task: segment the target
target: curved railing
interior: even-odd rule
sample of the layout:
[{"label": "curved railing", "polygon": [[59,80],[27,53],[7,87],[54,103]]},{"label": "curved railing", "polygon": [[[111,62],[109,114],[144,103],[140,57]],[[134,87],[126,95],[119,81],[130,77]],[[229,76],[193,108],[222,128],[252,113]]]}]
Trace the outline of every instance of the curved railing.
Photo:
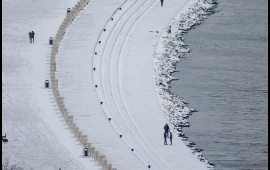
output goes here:
[{"label": "curved railing", "polygon": [[50,55],[50,73],[51,85],[55,100],[60,111],[66,123],[71,131],[80,143],[84,148],[84,152],[87,152],[88,157],[93,157],[93,159],[103,168],[101,169],[110,170],[116,170],[116,168],[112,168],[112,164],[107,160],[105,155],[96,150],[94,146],[89,142],[87,135],[84,135],[77,125],[76,124],[73,119],[73,117],[68,111],[64,103],[64,97],[59,93],[58,84],[58,80],[55,75],[56,69],[56,63],[55,59],[58,52],[59,46],[60,43],[63,38],[64,35],[67,28],[72,22],[73,20],[82,9],[88,4],[90,0],[79,0],[73,8],[68,11],[65,19],[64,19],[57,32],[54,39],[50,39],[50,43],[52,43],[52,47]]}]

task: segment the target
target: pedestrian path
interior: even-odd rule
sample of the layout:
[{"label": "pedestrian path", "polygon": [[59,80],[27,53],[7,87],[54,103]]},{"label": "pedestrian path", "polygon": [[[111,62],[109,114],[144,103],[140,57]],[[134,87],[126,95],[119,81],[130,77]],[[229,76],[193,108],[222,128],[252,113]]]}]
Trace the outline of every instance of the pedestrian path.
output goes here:
[{"label": "pedestrian path", "polygon": [[79,14],[73,22],[69,29],[67,30],[57,57],[57,77],[59,77],[59,88],[65,99],[66,106],[73,116],[75,121],[97,149],[106,155],[118,169],[123,170],[127,169],[131,170],[146,169],[179,169],[179,167],[186,169],[206,169],[180,140],[175,140],[172,146],[164,146],[163,141],[163,126],[167,121],[163,115],[156,93],[153,76],[153,58],[155,49],[162,32],[165,31],[170,21],[182,7],[184,7],[188,0],[184,1],[173,0],[161,7],[160,2],[156,0],[144,0],[120,1],[113,1],[115,2],[94,1]]},{"label": "pedestrian path", "polygon": [[[112,49],[111,47],[107,48],[112,51],[109,56],[111,56],[109,61],[110,65],[106,72],[106,60],[103,61],[104,67],[102,76],[104,77],[103,81],[104,85],[105,96],[111,101],[116,103],[115,115],[118,115],[119,120],[123,119],[123,126],[127,125],[136,136],[141,140],[139,141],[145,144],[149,154],[157,160],[159,160],[157,166],[162,169],[179,169],[179,167],[183,167],[185,169],[206,169],[205,165],[198,161],[194,155],[187,148],[180,139],[175,138],[174,145],[170,146],[163,145],[163,126],[167,121],[163,115],[161,107],[158,100],[155,88],[153,74],[153,65],[154,53],[157,43],[161,37],[161,33],[167,29],[168,25],[179,10],[179,7],[183,7],[188,1],[172,1],[161,7],[159,2],[156,3],[139,19],[132,25],[130,31],[123,29]],[[189,162],[193,159],[192,163]]]},{"label": "pedestrian path", "polygon": [[[60,46],[58,56],[56,57],[57,67],[56,75],[59,81],[59,88],[60,92],[64,97],[66,106],[71,114],[74,116],[74,121],[79,126],[83,133],[87,135],[89,140],[101,153],[106,155],[107,159],[113,163],[113,165],[119,169],[148,169],[147,165],[138,158],[124,142],[123,138],[120,138],[119,134],[114,130],[110,122],[105,115],[101,107],[99,99],[96,96],[95,87],[91,78],[93,53],[97,38],[103,27],[115,10],[126,1],[114,1],[114,3],[102,1],[94,1],[89,4],[74,20],[69,28],[66,32]],[[105,8],[100,11],[94,9],[99,9],[100,5]],[[90,17],[96,20],[89,20]],[[81,100],[76,100],[77,98]]]}]

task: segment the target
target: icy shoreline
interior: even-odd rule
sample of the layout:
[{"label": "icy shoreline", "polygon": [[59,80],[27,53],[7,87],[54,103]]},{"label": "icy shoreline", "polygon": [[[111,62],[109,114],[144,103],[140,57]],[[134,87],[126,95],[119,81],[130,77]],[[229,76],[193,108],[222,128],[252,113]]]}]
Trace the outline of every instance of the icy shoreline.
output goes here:
[{"label": "icy shoreline", "polygon": [[176,130],[179,137],[181,137],[184,142],[192,151],[192,153],[196,155],[198,159],[206,164],[209,169],[214,169],[214,164],[204,158],[203,154],[201,153],[202,149],[194,147],[195,143],[187,141],[188,137],[186,137],[182,130],[183,127],[189,127],[188,117],[193,113],[191,112],[196,112],[196,110],[188,108],[184,99],[171,93],[169,87],[170,89],[170,82],[176,79],[171,76],[172,73],[177,72],[176,65],[183,57],[187,53],[191,51],[184,42],[183,34],[189,32],[187,31],[202,23],[204,19],[206,19],[208,15],[214,14],[217,2],[213,0],[191,0],[176,16],[171,22],[167,31],[163,33],[158,43],[154,59],[154,76],[157,93],[164,114],[169,121],[170,125]]}]

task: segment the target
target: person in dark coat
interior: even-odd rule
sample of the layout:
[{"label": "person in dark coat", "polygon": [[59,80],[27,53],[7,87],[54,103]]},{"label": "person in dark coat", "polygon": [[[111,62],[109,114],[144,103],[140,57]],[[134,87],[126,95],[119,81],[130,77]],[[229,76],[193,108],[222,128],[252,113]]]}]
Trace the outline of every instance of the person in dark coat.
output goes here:
[{"label": "person in dark coat", "polygon": [[171,130],[170,129],[167,123],[166,124],[164,127],[164,129],[167,136],[169,134],[167,133]]},{"label": "person in dark coat", "polygon": [[33,34],[31,34],[32,40],[32,42],[34,42],[34,38],[35,34],[33,30],[31,33]]},{"label": "person in dark coat", "polygon": [[172,137],[172,132],[170,132],[170,137],[169,135],[170,139],[170,143],[171,143],[170,145],[172,145],[172,138],[173,136]]},{"label": "person in dark coat", "polygon": [[164,131],[164,145],[167,145],[167,135]]},{"label": "person in dark coat", "polygon": [[161,2],[161,6],[163,6],[163,4],[164,0],[160,0]]},{"label": "person in dark coat", "polygon": [[169,26],[168,33],[169,34],[171,34],[171,26]]},{"label": "person in dark coat", "polygon": [[31,44],[32,42],[32,32],[27,33],[29,34],[29,40]]}]

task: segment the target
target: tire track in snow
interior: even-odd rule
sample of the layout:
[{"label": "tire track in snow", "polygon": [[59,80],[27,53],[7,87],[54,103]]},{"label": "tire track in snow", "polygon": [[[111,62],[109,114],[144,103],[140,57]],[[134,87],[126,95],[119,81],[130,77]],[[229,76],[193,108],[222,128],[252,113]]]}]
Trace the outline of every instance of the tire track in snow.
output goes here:
[{"label": "tire track in snow", "polygon": [[[144,144],[138,139],[138,135],[133,132],[136,132],[136,129],[132,129],[122,113],[124,111],[120,111],[119,106],[117,103],[117,100],[115,100],[115,96],[113,93],[111,77],[113,72],[110,69],[112,61],[111,60],[111,56],[116,47],[116,42],[123,30],[123,29],[130,21],[135,15],[139,14],[139,17],[135,18],[135,22],[141,15],[140,10],[144,10],[142,7],[146,5],[148,1],[143,1],[139,6],[131,15],[130,17],[126,18],[126,19],[122,25],[120,22],[114,27],[116,34],[114,34],[110,37],[106,43],[105,51],[105,55],[103,52],[103,57],[104,55],[106,56],[101,58],[105,61],[101,63],[108,63],[108,67],[102,68],[103,74],[106,75],[110,75],[109,77],[103,76],[101,77],[105,80],[102,80],[104,85],[108,87],[103,88],[104,92],[105,95],[110,102],[108,104],[111,110],[113,109],[112,113],[115,115],[118,114],[117,118],[121,119],[117,119],[122,130],[128,130],[128,133],[124,134],[132,141],[129,142],[133,143],[132,146],[136,151],[139,150],[138,154],[139,153],[143,153],[147,154],[141,156],[145,158],[143,159],[149,160],[149,155],[152,160],[152,162],[155,162],[158,166],[162,167],[161,166],[157,160],[151,155],[152,154],[148,155],[148,150],[146,149]],[[150,6],[146,6],[146,10],[150,7],[153,2],[150,1]],[[136,142],[133,141],[132,138],[135,138]],[[111,39],[112,42],[108,43]],[[149,161],[147,163],[151,164]],[[143,150],[140,149],[143,148]],[[106,46],[108,45],[109,47]]]},{"label": "tire track in snow", "polygon": [[[134,127],[131,127],[127,125],[129,128],[134,128],[131,131],[134,136],[137,136],[142,137],[143,141],[139,141],[142,147],[143,146],[146,153],[150,151],[152,157],[155,162],[161,166],[159,162],[155,160],[160,160],[164,163],[166,167],[166,170],[169,166],[165,160],[156,153],[149,143],[142,134],[140,130],[137,126],[133,118],[127,108],[127,104],[125,104],[125,103],[122,96],[122,91],[119,84],[120,84],[119,76],[119,63],[118,63],[122,50],[130,32],[134,27],[139,20],[145,12],[147,12],[150,8],[146,9],[141,15],[139,15],[128,30],[124,37],[122,37],[123,39],[121,40],[117,39],[121,36],[118,36],[114,43],[116,43],[116,41],[123,42],[120,49],[118,54],[116,54],[117,59],[112,59],[112,52],[110,56],[111,63],[115,61],[116,61],[115,66],[110,65],[110,69],[118,68],[117,69],[117,71],[110,71],[110,73],[116,73],[116,82],[111,83],[110,85],[111,85],[111,89],[115,89],[112,86],[116,86],[116,90],[112,90],[114,101],[116,103],[118,110],[123,109],[118,113],[122,113],[120,118],[124,119],[125,123],[126,124],[131,123],[130,125]],[[154,5],[154,3],[153,2],[150,6],[150,7]],[[146,143],[146,148],[145,146],[142,142]],[[120,100],[117,100],[114,98],[118,98]],[[126,120],[125,121],[125,116],[127,116]],[[122,33],[122,28],[120,32]],[[113,77],[112,75],[109,76]],[[126,122],[129,121],[128,123]],[[133,133],[135,132],[136,134]]]},{"label": "tire track in snow", "polygon": [[[150,8],[146,11],[140,16],[138,18],[133,24],[122,41],[120,42],[123,42],[119,52],[117,55],[118,57],[116,61],[117,61],[117,66],[115,67],[119,70],[117,70],[117,76],[116,74],[117,80],[116,78],[117,82],[116,83],[118,92],[117,97],[120,98],[121,105],[124,107],[124,111],[128,116],[133,125],[138,132],[139,134],[150,149],[151,152],[156,156],[158,157],[155,157],[159,159],[167,166],[166,170],[169,166],[170,169],[172,169],[164,159],[160,156],[159,155],[153,148],[146,139],[140,130],[135,122],[135,121],[129,111],[126,103],[124,99],[123,101],[123,91],[121,87],[121,81],[119,77],[120,73],[119,68],[120,68],[119,64],[119,60],[123,57],[123,54],[122,53],[126,42],[128,38],[128,36],[132,30],[136,25],[139,21],[139,20]],[[150,5],[153,6],[154,4]]]},{"label": "tire track in snow", "polygon": [[[112,124],[112,125],[114,129],[118,134],[122,134],[122,133],[124,130],[119,125],[120,123],[115,119],[113,119]],[[146,158],[142,159],[143,156],[139,153],[135,151],[134,152],[135,154],[138,158],[139,159],[145,163],[143,164],[149,165],[149,162],[146,161]],[[138,0],[136,0],[119,18],[119,20],[113,26],[114,29],[116,25],[123,16],[129,11]],[[108,115],[110,108],[104,107],[104,104],[103,107],[102,107],[106,116],[109,118],[110,117],[112,117],[112,115]],[[125,137],[123,137],[123,140],[130,149],[132,148],[131,141],[127,141]],[[97,96],[100,98],[104,98],[107,104],[108,103],[105,97],[104,92],[105,91],[101,91],[102,94],[99,94],[102,96],[99,96],[98,90],[97,92]],[[96,79],[100,81],[99,83],[101,87],[102,85],[101,76],[97,76]],[[102,39],[103,31],[102,31],[100,35],[98,40]],[[112,30],[109,34],[109,35],[106,40],[106,43],[104,44],[107,44],[107,41],[112,32]],[[110,18],[106,24],[103,29],[107,27],[106,26],[110,20]],[[101,62],[99,64],[100,68],[102,67]],[[92,78],[95,79],[95,73]],[[115,14],[117,10],[116,10],[111,17]],[[120,7],[124,6],[124,3],[120,6]],[[105,46],[102,51],[102,54],[104,51]],[[94,59],[93,62],[93,66],[95,62],[95,60]],[[97,45],[99,43],[96,43],[96,47]],[[96,82],[94,80],[92,81]],[[97,51],[99,50],[94,50]],[[97,72],[99,71],[98,69]]]},{"label": "tire track in snow", "polygon": [[[130,134],[129,138],[135,138],[138,143],[138,148],[142,147],[144,151],[142,152],[148,155],[146,157],[151,157],[152,161],[156,163],[159,167],[162,167],[159,160],[165,164],[163,164],[166,168],[167,170],[168,166],[168,165],[165,160],[160,157],[153,149],[142,134],[128,111],[127,110],[123,100],[121,96],[121,94],[119,86],[119,81],[113,82],[116,83],[116,88],[117,89],[113,90],[114,85],[111,81],[111,77],[113,78],[112,72],[113,73],[115,72],[111,71],[110,71],[112,65],[112,61],[111,57],[116,47],[116,42],[119,38],[120,33],[123,31],[124,26],[126,26],[128,21],[132,18],[133,15],[137,13],[140,9],[138,8],[127,20],[121,28],[118,34],[114,40],[112,49],[111,51],[109,50],[109,58],[102,58],[105,64],[109,63],[109,65],[110,69],[105,72],[105,75],[110,74],[108,82],[103,76],[104,81],[103,79],[104,84],[108,86],[109,87],[103,88],[104,92],[103,93],[108,99],[105,98],[106,103],[109,99],[113,104],[108,103],[109,110],[114,109],[114,113],[118,113],[119,114],[121,119],[115,122],[120,126],[124,126],[123,127],[119,127],[122,131],[126,128],[129,130]],[[131,26],[128,30],[127,34],[125,34],[124,39],[125,42],[127,37],[127,36],[135,24],[144,13],[148,11],[153,4],[158,1],[153,1],[142,13],[138,13],[140,14],[131,25]],[[119,56],[122,50],[124,44],[120,44],[121,48],[120,48]],[[118,80],[118,74],[119,74],[116,70],[116,75],[117,79],[115,80]],[[118,68],[118,61],[119,57],[117,59],[116,68]],[[139,140],[137,136],[138,136],[143,139],[143,141]],[[106,47],[110,37],[109,37],[106,42]],[[145,1],[140,7],[144,5],[147,1]],[[106,52],[104,48],[102,55],[103,56],[104,51]],[[106,90],[110,90],[107,93]],[[119,124],[119,121],[121,121],[121,124]],[[117,99],[115,98],[119,99],[121,100],[115,100]],[[103,84],[100,85],[103,87]],[[121,102],[116,102],[116,101],[120,101]],[[115,24],[114,29],[116,26]],[[109,81],[109,84],[105,84],[108,83]],[[101,82],[102,84],[102,79]]]},{"label": "tire track in snow", "polygon": [[[128,7],[118,19],[116,23],[116,24],[113,25],[113,30],[115,26],[119,21],[138,0],[135,1],[135,2]],[[93,74],[93,81],[94,83],[96,78],[97,80],[99,85],[102,86],[101,76],[98,76],[99,74]],[[117,10],[125,5],[126,5],[127,1],[125,1],[113,14],[109,20],[107,22],[103,28],[103,30],[104,30],[109,23],[112,17],[116,14]],[[102,31],[98,39],[97,44],[96,42],[95,52],[99,52],[99,50],[96,50],[97,49],[98,41],[102,39],[103,33],[103,31]],[[104,94],[102,90],[100,95],[98,92],[100,91],[96,91],[99,99],[103,98]],[[100,51],[103,51],[101,53],[105,52],[104,51],[104,49],[107,43],[108,37],[111,35],[112,31],[110,31],[110,32],[105,41],[106,41],[105,44],[104,48]],[[105,113],[107,117],[111,117],[108,110],[104,112]],[[103,67],[101,61],[96,61],[97,62],[99,63],[99,68]],[[95,63],[94,65],[96,57],[94,55],[93,66],[95,69]],[[119,133],[117,134],[121,134],[120,129],[114,129]],[[97,71],[95,72],[100,73],[98,72],[102,69],[97,69]],[[102,108],[105,110],[108,108],[104,107]]]}]

